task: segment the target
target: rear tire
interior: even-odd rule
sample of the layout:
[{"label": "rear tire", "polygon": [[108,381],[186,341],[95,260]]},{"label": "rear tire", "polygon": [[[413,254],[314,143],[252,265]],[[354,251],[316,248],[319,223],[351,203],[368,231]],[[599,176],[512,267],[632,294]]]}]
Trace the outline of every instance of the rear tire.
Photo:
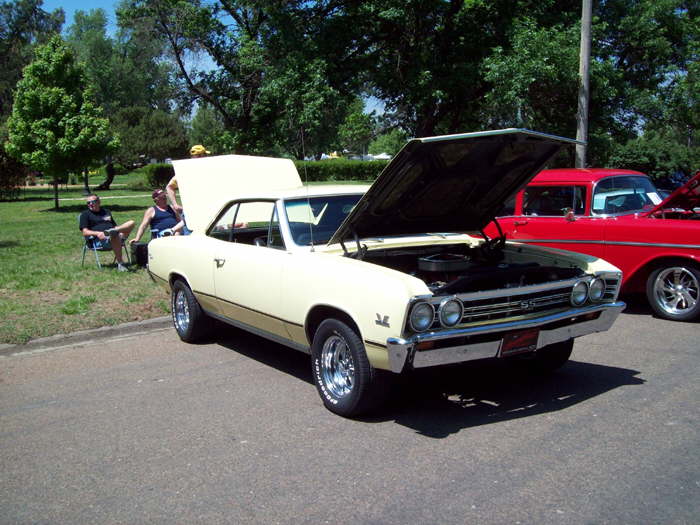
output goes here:
[{"label": "rear tire", "polygon": [[195,343],[200,341],[209,333],[211,326],[211,319],[205,314],[194,295],[187,284],[181,280],[177,280],[172,284],[171,303],[171,308],[173,323],[176,330],[181,340],[188,343]]},{"label": "rear tire", "polygon": [[683,262],[658,267],[650,274],[647,283],[646,290],[647,298],[652,309],[657,316],[665,319],[677,321],[689,321],[700,317],[700,270],[696,267]]},{"label": "rear tire", "polygon": [[342,322],[335,319],[327,319],[321,323],[314,336],[312,347],[312,373],[317,390],[326,408],[339,415],[346,417],[355,417],[368,411],[378,401],[374,396],[376,389],[376,372],[369,362],[361,339],[355,331]]}]

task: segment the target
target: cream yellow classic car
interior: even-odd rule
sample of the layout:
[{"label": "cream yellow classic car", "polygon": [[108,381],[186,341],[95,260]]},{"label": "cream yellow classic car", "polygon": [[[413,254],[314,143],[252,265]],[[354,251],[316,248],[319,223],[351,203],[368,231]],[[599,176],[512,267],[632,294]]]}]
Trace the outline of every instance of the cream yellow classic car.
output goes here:
[{"label": "cream yellow classic car", "polygon": [[509,129],[410,140],[371,186],[304,186],[291,160],[229,155],[173,162],[191,235],[156,239],[149,244],[148,266],[151,276],[171,293],[173,323],[182,341],[193,342],[211,334],[213,318],[310,354],[314,381],[325,407],[342,416],[356,416],[377,405],[390,373],[484,359],[520,359],[537,369],[557,369],[570,358],[574,338],[608,329],[625,306],[617,297],[622,275],[617,268],[598,258],[559,250],[506,242],[504,236],[487,237],[482,233],[506,199],[523,187],[562,146],[576,141],[526,130]]}]

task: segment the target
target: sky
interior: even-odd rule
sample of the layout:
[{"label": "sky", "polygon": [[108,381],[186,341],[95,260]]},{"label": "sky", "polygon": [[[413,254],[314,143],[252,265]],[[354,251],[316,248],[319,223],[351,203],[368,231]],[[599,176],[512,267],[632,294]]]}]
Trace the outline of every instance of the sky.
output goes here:
[{"label": "sky", "polygon": [[115,6],[118,4],[118,0],[91,0],[87,2],[84,0],[43,0],[43,10],[50,12],[58,8],[62,8],[67,16],[62,30],[64,31],[73,24],[73,13],[77,10],[89,11],[93,9],[101,8],[106,12],[109,23],[108,30],[114,30],[116,26]]}]

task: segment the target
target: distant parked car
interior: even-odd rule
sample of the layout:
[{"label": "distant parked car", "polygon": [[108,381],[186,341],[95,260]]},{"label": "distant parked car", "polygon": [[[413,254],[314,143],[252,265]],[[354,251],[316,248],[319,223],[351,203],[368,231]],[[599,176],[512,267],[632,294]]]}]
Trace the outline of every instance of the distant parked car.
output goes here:
[{"label": "distant parked car", "polygon": [[[623,292],[645,292],[650,305],[656,314],[664,318],[682,322],[700,318],[700,184],[700,172],[664,199],[647,176],[636,171],[609,169],[558,169],[542,171],[508,203],[498,223],[508,238],[521,242],[578,251],[606,259],[623,271]],[[497,232],[493,224],[486,231],[487,235]]]}]

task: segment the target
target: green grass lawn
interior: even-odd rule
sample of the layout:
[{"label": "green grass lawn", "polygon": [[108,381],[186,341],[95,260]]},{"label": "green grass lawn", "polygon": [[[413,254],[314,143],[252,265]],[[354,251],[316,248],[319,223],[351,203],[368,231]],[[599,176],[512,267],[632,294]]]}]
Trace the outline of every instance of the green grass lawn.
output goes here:
[{"label": "green grass lawn", "polygon": [[[169,311],[167,295],[150,280],[145,269],[132,266],[129,272],[119,273],[114,269],[112,252],[101,252],[102,261],[108,265],[101,270],[97,268],[92,253],[87,253],[84,268],[81,264],[83,240],[78,228],[78,214],[86,208],[81,188],[71,187],[60,191],[60,210],[53,210],[53,189],[48,187],[32,187],[23,192],[20,201],[0,202],[0,343],[23,343],[34,338],[161,316]],[[149,192],[128,190],[116,185],[111,191],[100,193],[103,206],[110,209],[119,224],[132,218],[138,227],[145,210],[152,203]],[[99,180],[90,180],[91,185],[99,184]]]},{"label": "green grass lawn", "polygon": [[[101,270],[96,267],[93,255],[88,253],[81,267],[83,239],[78,229],[78,216],[86,207],[81,187],[75,186],[59,189],[60,209],[54,211],[53,188],[45,186],[23,189],[20,200],[0,203],[0,343],[24,343],[35,338],[162,316],[169,312],[168,295],[150,280],[145,269],[132,266],[127,273],[116,272],[111,252],[101,252],[101,260],[108,265]],[[138,228],[146,208],[152,204],[149,191],[132,191],[126,188],[139,174],[117,176],[112,190],[100,193],[102,205],[110,210],[119,224],[132,218]],[[101,182],[101,177],[91,177],[90,184],[94,187]]]}]

